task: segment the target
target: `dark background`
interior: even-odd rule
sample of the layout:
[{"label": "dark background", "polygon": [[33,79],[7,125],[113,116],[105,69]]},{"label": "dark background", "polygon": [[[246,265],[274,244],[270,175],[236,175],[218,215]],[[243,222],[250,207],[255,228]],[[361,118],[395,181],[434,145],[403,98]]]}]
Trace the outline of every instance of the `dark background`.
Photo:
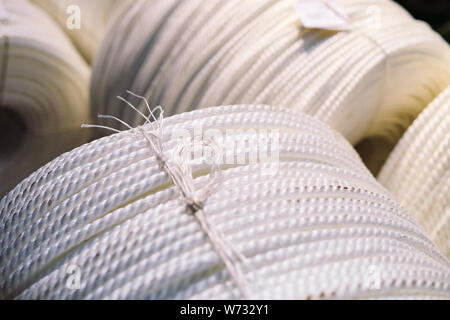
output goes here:
[{"label": "dark background", "polygon": [[450,43],[450,0],[396,0],[396,2],[400,4],[405,8],[417,19],[422,20],[427,22]]}]

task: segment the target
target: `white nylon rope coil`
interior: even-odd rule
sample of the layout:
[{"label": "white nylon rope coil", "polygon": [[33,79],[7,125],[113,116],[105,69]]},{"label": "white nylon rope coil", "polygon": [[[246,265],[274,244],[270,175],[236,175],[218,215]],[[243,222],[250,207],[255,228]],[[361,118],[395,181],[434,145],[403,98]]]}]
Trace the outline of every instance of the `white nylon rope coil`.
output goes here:
[{"label": "white nylon rope coil", "polygon": [[[88,105],[88,86],[90,71],[88,67],[67,38],[47,14],[28,1],[23,0],[13,1],[1,0],[0,5],[0,120],[1,124],[0,171],[0,192],[2,196],[32,172],[60,154],[86,142],[88,134],[79,129],[80,124],[87,121],[90,117]],[[10,130],[15,120],[23,125],[16,131]],[[2,145],[13,145],[12,149]]]},{"label": "white nylon rope coil", "polygon": [[[195,128],[212,129],[254,129],[277,130],[279,134],[279,162],[247,163],[221,166],[221,173],[203,207],[207,219],[234,249],[245,257],[250,268],[242,268],[249,286],[250,298],[270,299],[318,298],[450,298],[450,263],[437,249],[418,224],[393,200],[388,192],[372,177],[350,145],[339,135],[320,122],[300,113],[261,105],[238,105],[204,109],[173,116],[164,120],[163,145],[167,158],[182,142],[172,137],[174,132],[183,128],[192,132]],[[227,299],[244,297],[193,215],[186,214],[186,204],[140,130],[153,134],[152,125],[148,125],[116,134],[92,142],[62,155],[27,178],[0,201],[0,298],[39,299]],[[211,167],[197,157],[191,162],[195,185],[206,185]],[[67,286],[68,272],[74,266],[80,270],[80,286],[75,290]],[[273,177],[264,172],[275,163],[280,166]],[[242,132],[235,132],[235,136],[242,139],[250,139]],[[375,275],[377,287],[371,287],[371,278]]]},{"label": "white nylon rope coil", "polygon": [[[325,121],[345,136],[352,144],[368,136],[383,135],[395,142],[418,113],[450,83],[450,51],[448,45],[424,23],[415,20],[404,10],[392,1],[382,0],[345,0],[341,2],[352,23],[352,30],[339,32],[303,28],[290,0],[207,1],[195,0],[174,1],[161,0],[152,1],[138,0],[123,8],[111,25],[94,64],[91,98],[94,113],[113,114],[130,123],[141,123],[134,113],[123,109],[114,97],[128,90],[145,93],[151,105],[164,105],[168,114],[174,114],[200,107],[223,104],[260,103],[279,106],[288,105]],[[380,25],[375,24],[369,10],[374,7],[378,8]],[[146,107],[141,104],[141,112]]]},{"label": "white nylon rope coil", "polygon": [[[55,19],[55,20],[74,43],[85,59],[90,63],[103,37],[108,25],[110,19],[120,7],[122,5],[131,0],[40,0],[30,0],[39,6]],[[71,20],[73,15],[78,13],[78,7],[80,15],[80,28],[70,25],[74,22],[79,20]]]},{"label": "white nylon rope coil", "polygon": [[450,257],[450,86],[435,99],[415,121],[402,138],[388,159],[378,177],[379,181],[390,190],[408,211],[414,216],[440,248],[444,254]]}]

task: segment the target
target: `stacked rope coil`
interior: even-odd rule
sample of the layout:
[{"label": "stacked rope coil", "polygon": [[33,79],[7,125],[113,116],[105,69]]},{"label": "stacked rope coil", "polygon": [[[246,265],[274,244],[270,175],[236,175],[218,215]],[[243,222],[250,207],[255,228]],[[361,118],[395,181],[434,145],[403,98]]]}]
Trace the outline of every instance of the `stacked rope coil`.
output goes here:
[{"label": "stacked rope coil", "polygon": [[46,11],[60,26],[70,38],[86,60],[87,62],[91,62],[107,28],[110,19],[120,7],[122,5],[129,0],[35,0],[31,1]]},{"label": "stacked rope coil", "polygon": [[[244,163],[223,164],[202,209],[209,222],[247,262],[241,266],[252,299],[373,298],[450,298],[450,263],[438,250],[422,229],[392,198],[389,192],[373,178],[349,143],[326,125],[302,113],[260,105],[237,105],[196,110],[164,119],[164,134],[161,138],[166,157],[170,158],[183,140],[175,134],[181,129],[201,138],[208,129],[223,133],[234,128],[233,136],[243,143]],[[161,164],[158,155],[142,133],[154,134],[153,124],[146,125],[96,140],[61,156],[31,175],[0,201],[0,297],[23,299],[225,299],[244,298],[222,261]],[[268,150],[278,145],[278,161],[257,161],[251,164],[248,132],[278,132],[278,140],[272,140]],[[204,155],[195,153],[190,162],[195,185],[204,185],[211,178],[211,166],[205,163]],[[79,286],[75,289],[66,284],[75,269],[79,272]],[[275,164],[279,169],[268,177],[266,170]],[[236,148],[225,145],[228,151]]]},{"label": "stacked rope coil", "polygon": [[89,68],[64,34],[47,14],[26,0],[9,1],[1,0],[0,6],[0,123],[2,132],[0,136],[0,195],[3,195],[32,172],[60,154],[86,142],[87,133],[80,130],[79,126],[90,118],[88,103],[88,87],[90,72]]},{"label": "stacked rope coil", "polygon": [[334,32],[326,30],[304,28],[293,5],[295,1],[285,0],[209,1],[191,0],[151,1],[140,0],[130,3],[112,23],[93,66],[93,79],[91,89],[92,112],[114,114],[128,122],[141,123],[134,113],[124,111],[114,97],[126,90],[145,93],[151,105],[164,105],[169,115],[190,110],[195,106],[200,107],[225,104],[260,103],[278,106],[287,105],[323,120],[339,131],[354,145],[366,137],[383,136],[393,145],[422,109],[450,83],[450,50],[447,44],[423,22],[416,21],[403,9],[390,0],[342,0],[342,6],[350,21],[352,28],[346,31]]},{"label": "stacked rope coil", "polygon": [[405,208],[414,216],[440,248],[444,254],[450,257],[450,86],[430,104],[407,131],[391,154],[378,177],[379,181],[391,191]]}]

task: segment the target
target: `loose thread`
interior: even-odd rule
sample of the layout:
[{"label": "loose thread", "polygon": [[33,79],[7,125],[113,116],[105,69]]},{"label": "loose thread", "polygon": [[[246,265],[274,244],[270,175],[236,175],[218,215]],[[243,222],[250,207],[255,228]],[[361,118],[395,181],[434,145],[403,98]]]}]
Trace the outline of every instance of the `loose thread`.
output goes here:
[{"label": "loose thread", "polygon": [[[143,136],[154,152],[161,169],[165,171],[179,191],[186,204],[186,213],[191,214],[197,221],[209,239],[214,249],[224,264],[245,299],[250,299],[250,293],[249,286],[239,262],[247,263],[246,257],[236,251],[230,243],[225,238],[223,233],[211,226],[204,211],[204,204],[212,191],[215,180],[220,173],[220,166],[214,163],[211,166],[211,170],[209,182],[200,190],[196,189],[189,161],[183,158],[183,153],[187,145],[181,145],[178,151],[178,157],[179,161],[171,161],[164,155],[163,144],[164,127],[163,126],[163,108],[159,106],[151,110],[145,97],[137,95],[128,90],[127,93],[143,100],[149,113],[148,117],[123,98],[118,96],[118,99],[124,102],[141,116],[145,119],[145,124],[149,124],[152,128],[151,132],[145,131],[142,126],[136,128]],[[110,119],[115,120],[124,125],[129,129],[133,129],[130,125],[118,118],[110,115],[98,115],[99,118]],[[107,129],[117,133],[121,131],[106,126],[96,125],[89,125],[83,124],[82,128],[98,128]],[[201,140],[202,146],[210,146],[213,152],[217,150],[217,144],[212,140],[209,141]],[[155,112],[159,110],[159,115],[156,119]]]},{"label": "loose thread", "polygon": [[[164,156],[161,142],[162,138],[155,135],[147,133],[141,126],[139,129],[153,149],[161,166],[167,173],[179,190],[181,195],[186,202],[186,212],[194,216],[210,240],[214,248],[230,273],[232,277],[238,286],[245,299],[250,299],[250,293],[248,289],[248,285],[243,272],[239,264],[239,261],[245,262],[245,258],[240,254],[234,250],[232,246],[224,239],[223,235],[216,231],[209,223],[205,214],[203,206],[212,189],[214,179],[211,179],[207,187],[204,187],[205,193],[199,195],[197,191],[194,187],[194,182],[186,179],[187,175],[191,176],[191,173],[183,169],[183,165],[188,166],[187,162],[176,163],[171,162]],[[212,174],[217,173],[219,168],[213,165],[212,170]],[[155,139],[159,142],[157,143],[153,140]],[[180,151],[182,154],[183,147]]]}]

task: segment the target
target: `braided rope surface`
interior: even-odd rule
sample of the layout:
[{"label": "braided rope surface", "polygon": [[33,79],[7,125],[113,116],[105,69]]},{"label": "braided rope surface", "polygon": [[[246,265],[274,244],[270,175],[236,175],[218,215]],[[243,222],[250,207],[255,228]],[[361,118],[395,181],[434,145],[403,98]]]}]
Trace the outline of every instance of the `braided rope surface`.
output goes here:
[{"label": "braided rope surface", "polygon": [[[79,125],[90,118],[88,103],[88,85],[91,71],[68,39],[55,23],[42,11],[27,0],[8,1],[2,0],[0,4],[0,119],[2,126],[0,154],[0,195],[2,196],[28,175],[58,155],[86,142],[87,138],[86,132],[81,131]],[[16,119],[24,124],[16,131],[10,130],[11,123]],[[2,147],[6,143],[14,148]]]},{"label": "braided rope surface", "polygon": [[[321,122],[301,113],[262,105],[237,105],[196,110],[164,119],[164,149],[168,158],[181,142],[174,133],[183,128],[195,135],[195,128],[220,130],[241,129],[234,134],[242,141],[248,141],[247,129],[279,131],[278,171],[269,177],[265,172],[274,163],[259,161],[250,164],[247,147],[242,148],[246,162],[221,166],[221,173],[203,207],[208,220],[248,262],[242,269],[249,284],[250,297],[259,299],[359,298],[450,298],[450,262],[439,251],[420,226],[393,199],[389,192],[373,178],[349,143],[340,135]],[[243,298],[224,265],[194,217],[187,212],[185,203],[139,129],[151,132],[152,126],[148,125],[122,132],[97,140],[64,154],[32,174],[0,201],[0,297],[23,299],[220,299]],[[196,185],[204,185],[210,177],[210,168],[196,155],[190,163]],[[68,287],[68,272],[75,267],[82,273],[78,290]]]},{"label": "braided rope surface", "polygon": [[390,190],[400,202],[417,220],[446,255],[450,258],[450,86],[435,99],[415,121],[402,138],[389,157],[378,177],[379,181]]},{"label": "braided rope surface", "polygon": [[[93,66],[93,79],[91,89],[93,113],[113,114],[130,123],[142,124],[133,112],[124,111],[114,97],[128,90],[144,93],[151,105],[164,105],[169,115],[190,110],[194,107],[248,103],[258,103],[279,106],[289,106],[323,120],[339,131],[353,144],[368,136],[383,135],[394,143],[423,108],[437,96],[450,82],[450,51],[448,45],[424,23],[415,20],[403,9],[390,0],[342,0],[344,10],[349,17],[353,28],[349,31],[338,32],[303,28],[291,0],[232,0],[228,1],[174,0],[147,1],[137,0],[125,7],[112,23]],[[143,103],[140,110],[145,111]]]}]

